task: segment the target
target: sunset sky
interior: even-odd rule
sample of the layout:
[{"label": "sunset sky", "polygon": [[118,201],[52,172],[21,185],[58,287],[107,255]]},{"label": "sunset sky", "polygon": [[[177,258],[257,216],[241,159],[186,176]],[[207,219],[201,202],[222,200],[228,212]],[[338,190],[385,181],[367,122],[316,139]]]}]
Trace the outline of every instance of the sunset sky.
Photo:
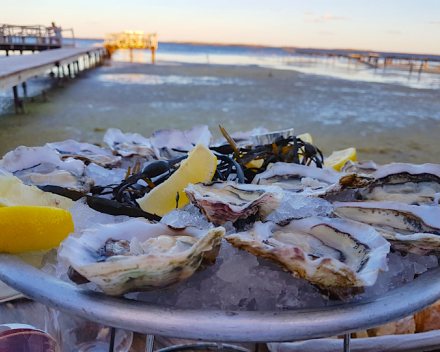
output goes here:
[{"label": "sunset sky", "polygon": [[159,33],[159,41],[176,41],[253,44],[323,48],[343,48],[440,54],[440,0],[372,0],[368,1],[352,0],[191,0],[150,1],[146,0],[86,0],[66,1],[30,0],[3,1],[0,12],[0,23],[23,25],[34,24],[50,25],[52,21],[65,28],[74,28],[76,37],[87,38],[103,38],[107,32],[118,32],[128,29]]}]

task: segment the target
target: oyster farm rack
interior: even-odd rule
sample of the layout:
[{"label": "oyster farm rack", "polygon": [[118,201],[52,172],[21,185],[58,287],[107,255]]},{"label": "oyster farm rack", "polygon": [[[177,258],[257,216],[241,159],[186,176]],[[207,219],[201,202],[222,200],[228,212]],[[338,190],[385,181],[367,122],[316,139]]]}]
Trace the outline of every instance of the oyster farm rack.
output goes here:
[{"label": "oyster farm rack", "polygon": [[[31,266],[13,255],[0,254],[0,280],[23,294],[27,297],[54,309],[109,326],[147,334],[147,352],[152,352],[154,335],[204,341],[245,342],[285,342],[328,337],[338,335],[344,335],[344,351],[350,351],[350,333],[370,328],[400,319],[424,309],[440,298],[440,267],[430,269],[406,285],[363,302],[348,303],[316,309],[300,309],[284,311],[229,311],[182,309],[155,305],[144,302],[117,297],[113,297],[97,292],[85,290],[72,285]],[[185,346],[175,346],[159,350],[164,352],[185,350]],[[191,345],[192,349],[216,345],[211,343]],[[231,350],[248,351],[225,343],[224,347]],[[113,339],[110,343],[110,352],[113,351]],[[113,338],[115,329],[111,329]]]}]

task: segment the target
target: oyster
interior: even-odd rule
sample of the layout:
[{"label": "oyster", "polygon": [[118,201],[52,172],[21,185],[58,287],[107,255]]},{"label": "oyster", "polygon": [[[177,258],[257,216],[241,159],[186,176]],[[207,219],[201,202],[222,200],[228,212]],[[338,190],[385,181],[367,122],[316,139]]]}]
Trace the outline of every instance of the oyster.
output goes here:
[{"label": "oyster", "polygon": [[182,131],[177,129],[166,129],[155,131],[152,138],[149,139],[154,149],[157,157],[161,157],[170,158],[181,155],[183,154],[172,150],[175,149],[185,151],[191,150],[198,142],[202,142],[207,146],[209,146],[212,140],[212,136],[207,125],[198,125],[189,130]]},{"label": "oyster", "polygon": [[252,183],[260,185],[273,185],[278,186],[284,189],[300,192],[309,187],[314,190],[323,189],[338,182],[340,178],[343,174],[337,172],[331,169],[324,169],[291,163],[284,163],[278,162],[262,173],[255,176]]},{"label": "oyster", "polygon": [[7,153],[0,162],[0,165],[20,179],[27,185],[45,186],[46,185],[58,186],[78,191],[83,193],[87,193],[93,185],[93,180],[85,175],[85,164],[80,160],[76,160],[72,158],[68,158],[65,160],[61,160],[60,155],[55,151],[47,146],[30,148],[22,146]]},{"label": "oyster", "polygon": [[29,169],[44,164],[50,164],[61,170],[65,170],[77,174],[83,174],[85,166],[82,161],[69,158],[63,161],[57,152],[47,146],[41,147],[31,147],[20,146],[4,155],[0,162],[0,166],[4,167],[8,171],[13,173],[17,171]]},{"label": "oyster", "polygon": [[60,245],[59,256],[67,260],[74,270],[88,280],[97,284],[100,289],[111,295],[121,295],[128,292],[161,289],[169,287],[186,279],[196,271],[204,260],[215,260],[225,231],[223,227],[204,230],[193,228],[174,230],[161,223],[154,224],[140,219],[134,219],[122,223],[107,225],[96,225],[88,230],[84,230],[79,238],[69,237]]},{"label": "oyster", "polygon": [[393,163],[379,167],[377,171],[372,174],[375,180],[366,190],[362,192],[362,196],[369,200],[381,201],[385,200],[402,202],[410,204],[413,203],[430,203],[434,202],[435,194],[440,192],[440,165],[432,164],[426,164],[418,165],[402,163]]},{"label": "oyster", "polygon": [[341,172],[348,173],[352,173],[373,174],[378,168],[377,164],[370,160],[362,161],[357,161],[347,160],[347,161],[341,168]]},{"label": "oyster", "polygon": [[245,232],[235,233],[224,238],[235,247],[243,249],[253,254],[272,260],[297,277],[305,278],[312,283],[325,290],[336,291],[340,288],[369,286],[374,284],[380,271],[387,271],[387,256],[390,246],[388,242],[379,235],[371,226],[341,219],[321,217],[310,217],[299,220],[295,220],[284,226],[269,222],[264,223],[256,222],[253,228]]},{"label": "oyster", "polygon": [[235,182],[230,181],[226,182],[213,182],[209,184],[197,183],[199,184],[188,184],[184,191],[188,197],[191,203],[200,208],[210,222],[224,224],[229,221],[234,222],[240,219],[245,219],[254,214],[261,217],[267,216],[280,205],[282,198],[282,189],[275,186],[264,186],[245,184],[239,184]]},{"label": "oyster", "polygon": [[333,204],[334,210],[339,216],[349,219],[369,224],[375,227],[382,236],[391,242],[393,246],[396,250],[418,254],[426,254],[432,252],[440,252],[440,206],[435,206],[421,205],[419,206],[396,202],[385,201],[383,202],[337,202]]},{"label": "oyster", "polygon": [[374,180],[372,176],[364,174],[336,172],[334,169],[324,169],[291,163],[284,163],[278,162],[264,172],[255,176],[253,184],[278,186],[286,190],[294,192],[302,192],[305,196],[321,197],[331,202],[337,200],[355,200],[360,198],[359,190],[367,186]]},{"label": "oyster", "polygon": [[144,157],[149,157],[155,159],[155,153],[149,139],[144,137],[138,133],[122,133],[119,129],[113,128],[109,128],[104,136],[103,141],[108,144],[111,149],[117,154],[126,157],[137,155]]},{"label": "oyster", "polygon": [[45,145],[59,153],[62,160],[64,160],[70,157],[81,160],[87,163],[94,163],[100,166],[105,167],[114,167],[120,164],[121,160],[121,156],[115,156],[109,151],[92,144],[86,143],[80,143],[76,141],[72,140],[67,140],[65,141],[52,143],[48,143]]}]

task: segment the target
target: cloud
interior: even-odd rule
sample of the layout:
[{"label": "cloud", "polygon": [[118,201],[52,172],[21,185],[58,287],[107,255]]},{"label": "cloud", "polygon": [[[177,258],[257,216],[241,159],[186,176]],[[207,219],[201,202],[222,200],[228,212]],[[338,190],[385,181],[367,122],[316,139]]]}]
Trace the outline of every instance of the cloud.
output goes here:
[{"label": "cloud", "polygon": [[404,34],[400,31],[392,30],[388,30],[387,33],[397,35],[402,35]]},{"label": "cloud", "polygon": [[324,15],[314,20],[312,18],[308,17],[306,19],[307,22],[311,22],[322,23],[331,20],[348,20],[348,18],[343,16],[334,16],[330,14],[324,14]]},{"label": "cloud", "polygon": [[318,31],[318,34],[327,35],[335,35],[335,33],[333,32],[324,31],[320,31],[319,33]]},{"label": "cloud", "polygon": [[440,25],[440,21],[430,21],[429,24]]},{"label": "cloud", "polygon": [[307,11],[303,13],[305,14],[303,15],[313,15],[314,13],[309,11]]}]

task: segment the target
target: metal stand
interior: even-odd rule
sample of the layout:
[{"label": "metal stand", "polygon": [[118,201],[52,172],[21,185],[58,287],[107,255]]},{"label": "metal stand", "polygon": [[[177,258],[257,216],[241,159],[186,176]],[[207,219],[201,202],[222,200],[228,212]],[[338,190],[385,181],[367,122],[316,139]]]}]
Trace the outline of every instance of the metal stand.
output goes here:
[{"label": "metal stand", "polygon": [[344,352],[350,352],[350,343],[351,335],[349,334],[345,334],[344,337]]},{"label": "metal stand", "polygon": [[[22,293],[27,297],[57,310],[109,326],[152,335],[167,335],[177,338],[208,341],[243,342],[280,342],[306,340],[346,334],[379,326],[411,315],[431,305],[440,299],[440,267],[430,269],[406,285],[366,301],[329,306],[318,309],[299,309],[288,311],[232,311],[181,309],[173,307],[166,307],[139,301],[126,299],[122,297],[113,297],[97,292],[85,290],[49,275],[29,265],[14,255],[0,254],[0,280]],[[350,340],[347,334],[344,341],[344,350],[349,352]],[[168,349],[155,352],[174,351]]]},{"label": "metal stand", "polygon": [[146,347],[145,352],[153,352],[154,344],[154,335],[147,335],[146,342]]}]

